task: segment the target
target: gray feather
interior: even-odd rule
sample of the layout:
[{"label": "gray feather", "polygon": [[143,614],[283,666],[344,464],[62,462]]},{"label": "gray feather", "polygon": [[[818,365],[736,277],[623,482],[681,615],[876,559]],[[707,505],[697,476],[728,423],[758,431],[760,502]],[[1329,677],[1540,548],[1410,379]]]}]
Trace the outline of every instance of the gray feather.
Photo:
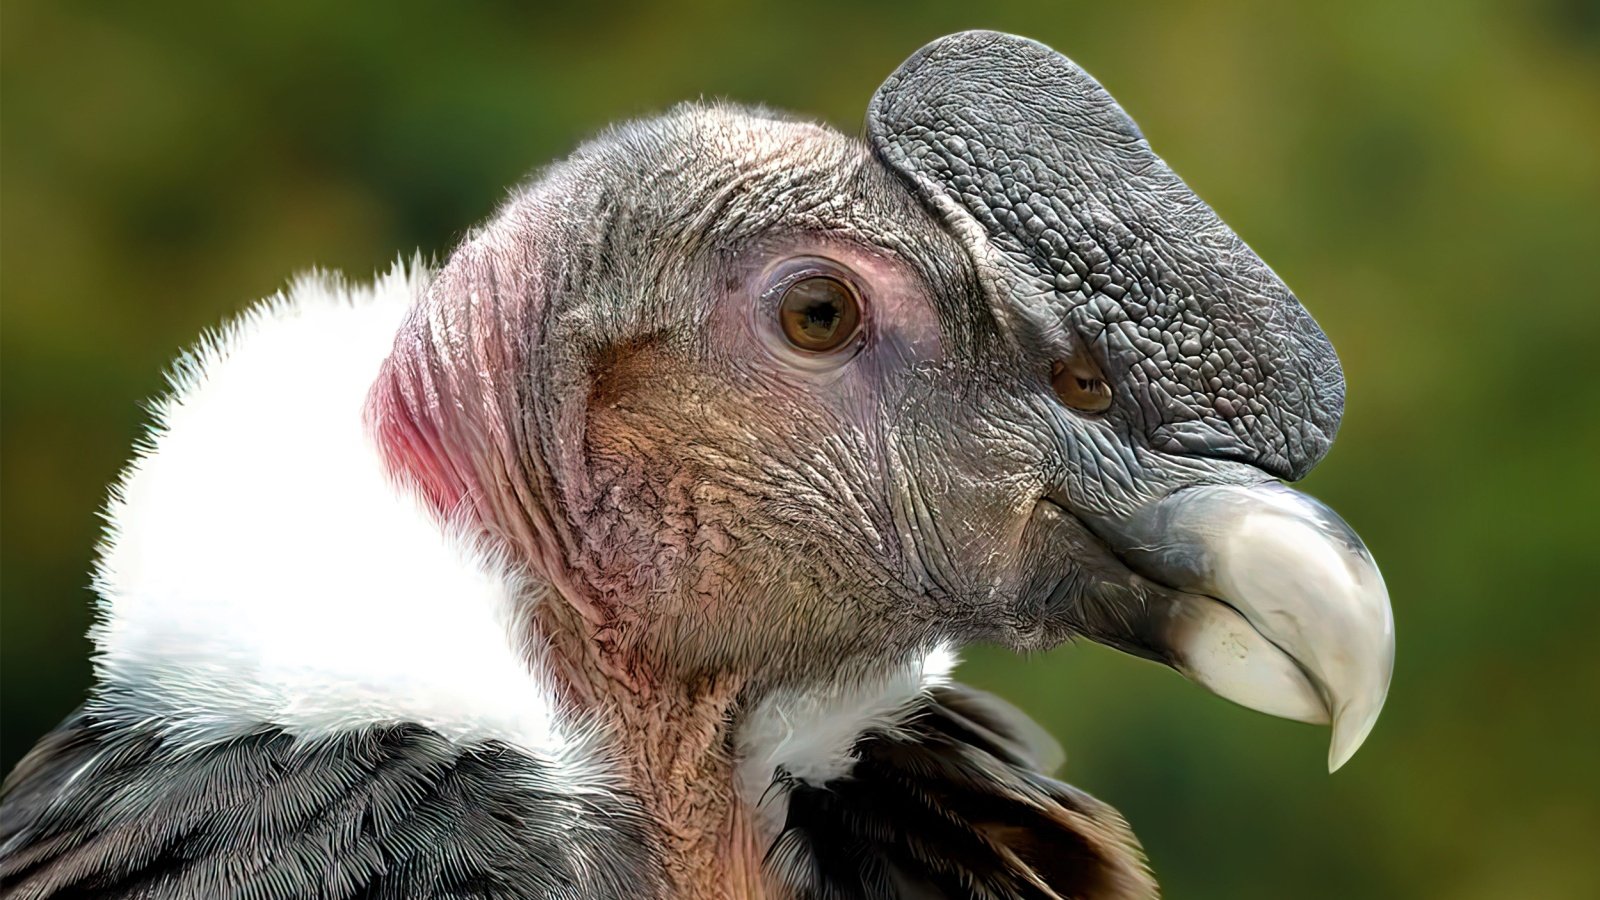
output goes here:
[{"label": "gray feather", "polygon": [[499,743],[463,747],[415,724],[375,727],[316,742],[302,741],[269,726],[247,736],[201,746],[184,746],[149,728],[117,727],[81,710],[39,744],[7,780],[0,808],[0,893],[18,899],[74,896],[321,898],[477,897],[538,898],[655,896],[659,871],[647,823],[633,798],[620,792],[582,791],[560,783],[549,766]]}]

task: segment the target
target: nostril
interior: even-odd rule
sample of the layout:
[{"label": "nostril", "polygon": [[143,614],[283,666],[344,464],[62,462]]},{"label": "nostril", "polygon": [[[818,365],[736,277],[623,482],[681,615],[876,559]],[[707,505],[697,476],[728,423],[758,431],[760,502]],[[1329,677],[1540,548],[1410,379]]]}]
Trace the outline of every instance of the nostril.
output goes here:
[{"label": "nostril", "polygon": [[1111,406],[1112,394],[1110,386],[1099,369],[1090,358],[1079,358],[1055,363],[1052,369],[1052,384],[1055,392],[1063,404],[1078,411],[1095,414],[1103,412]]}]

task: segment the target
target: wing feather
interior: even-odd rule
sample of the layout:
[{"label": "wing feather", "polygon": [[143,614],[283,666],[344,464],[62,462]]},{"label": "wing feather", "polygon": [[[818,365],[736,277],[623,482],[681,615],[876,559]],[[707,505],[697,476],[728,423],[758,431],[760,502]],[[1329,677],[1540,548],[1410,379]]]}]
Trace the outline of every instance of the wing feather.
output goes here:
[{"label": "wing feather", "polygon": [[1158,896],[1137,842],[1119,813],[1082,792],[1047,776],[1041,770],[1059,758],[1059,748],[1020,713],[987,694],[955,684],[931,689],[898,723],[867,732],[852,749],[856,762],[845,776],[820,785],[786,779],[788,809],[784,829],[768,856],[770,870],[802,900],[853,900],[921,897],[1062,900],[1144,900]]},{"label": "wing feather", "polygon": [[274,728],[216,743],[189,746],[151,729],[116,727],[82,710],[42,741],[0,788],[0,895],[18,900],[64,897],[219,898],[608,897],[658,897],[659,873],[645,816],[630,796],[615,792],[569,790],[546,764],[500,744],[462,746],[414,723],[377,727],[308,743]]}]

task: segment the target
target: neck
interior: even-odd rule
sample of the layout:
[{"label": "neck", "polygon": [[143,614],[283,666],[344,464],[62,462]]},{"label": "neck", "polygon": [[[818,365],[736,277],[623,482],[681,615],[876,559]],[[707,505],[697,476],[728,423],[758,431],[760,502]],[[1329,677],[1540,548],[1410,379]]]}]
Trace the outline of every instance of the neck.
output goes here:
[{"label": "neck", "polygon": [[555,598],[539,607],[534,624],[548,653],[546,664],[564,704],[572,711],[603,723],[628,780],[659,827],[663,860],[674,897],[723,900],[769,897],[761,875],[762,848],[753,811],[736,792],[734,743],[748,680],[728,674],[675,677],[626,646],[615,627],[599,626]]}]

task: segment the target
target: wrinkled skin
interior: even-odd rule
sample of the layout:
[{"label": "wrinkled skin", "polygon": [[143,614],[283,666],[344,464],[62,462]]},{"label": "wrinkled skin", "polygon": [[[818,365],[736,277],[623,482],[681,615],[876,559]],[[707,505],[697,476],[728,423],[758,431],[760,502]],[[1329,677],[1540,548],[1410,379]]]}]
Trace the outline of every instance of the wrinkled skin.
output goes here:
[{"label": "wrinkled skin", "polygon": [[[868,142],[755,110],[697,106],[609,132],[539,178],[455,254],[401,340],[374,405],[399,467],[416,473],[445,508],[468,501],[594,619],[624,624],[621,640],[684,672],[737,668],[773,682],[807,678],[855,660],[872,664],[944,640],[1043,648],[1078,632],[1165,662],[1174,658],[1134,622],[1166,588],[1129,571],[1104,539],[1108,524],[1192,484],[1259,484],[1304,473],[1325,451],[1342,413],[1342,374],[1326,338],[1284,285],[1155,155],[1099,84],[1045,47],[1006,36],[972,33],[929,45],[881,88],[868,116]],[[850,278],[864,296],[863,332],[847,349],[817,356],[789,347],[778,332],[773,286],[809,258]],[[1113,402],[1102,414],[1065,407],[1051,386],[1054,367],[1086,358],[1106,374]]]},{"label": "wrinkled skin", "polygon": [[[1045,482],[1036,468],[1040,414],[1052,404],[1048,380],[1037,378],[1021,398],[1010,384],[984,385],[986,361],[1001,338],[969,257],[861,143],[818,125],[763,117],[730,107],[684,107],[661,119],[616,130],[553,169],[460,252],[440,278],[429,343],[472,331],[478,322],[522,322],[531,336],[523,366],[478,368],[494,377],[513,372],[512,382],[489,389],[519,395],[503,405],[526,410],[520,433],[544,438],[532,447],[510,438],[510,453],[542,482],[539,496],[495,496],[519,478],[476,469],[484,453],[462,446],[465,491],[480,498],[490,522],[526,517],[525,538],[547,572],[604,615],[634,621],[653,655],[685,670],[755,668],[774,681],[810,677],[823,661],[888,658],[945,637],[993,636],[1018,570],[1023,532]],[[866,299],[864,332],[851,350],[815,360],[787,346],[777,332],[769,281],[787,261],[809,256],[854,274]],[[1024,453],[1003,494],[981,486],[976,464],[998,451]],[[455,301],[488,283],[499,286],[480,307]],[[441,362],[437,368],[451,381],[471,364]],[[934,524],[924,512],[931,502],[948,511]],[[988,547],[1002,532],[1010,548],[1001,556]],[[452,422],[439,430],[452,436],[475,430]],[[614,254],[622,239],[648,253]],[[1008,442],[1006,422],[1023,426]]]},{"label": "wrinkled skin", "polygon": [[[719,757],[722,728],[771,688],[827,684],[886,667],[944,641],[1043,649],[1078,633],[1172,666],[1222,695],[1273,714],[1334,724],[1333,768],[1357,748],[1381,709],[1392,663],[1393,628],[1381,579],[1360,541],[1330,510],[1275,483],[1302,475],[1324,455],[1342,416],[1343,378],[1329,342],[1281,281],[1152,152],[1132,122],[1090,76],[1043,45],[976,31],[929,44],[891,76],[869,106],[865,141],[755,109],[697,105],[605,133],[520,191],[454,254],[401,334],[371,399],[371,421],[394,470],[417,481],[444,514],[466,517],[496,535],[565,601],[539,610],[544,640],[577,633],[584,650],[567,668],[583,694],[652,744],[639,758],[666,759],[661,734],[698,734],[700,757]],[[860,333],[834,352],[802,352],[783,337],[776,304],[792,278],[826,272],[853,284],[863,303]],[[1088,408],[1063,394],[1060,372],[1103,375],[1110,406]],[[663,796],[682,789],[722,778],[699,762],[660,776]],[[681,820],[725,822],[731,814],[688,810]]]},{"label": "wrinkled skin", "polygon": [[[1051,387],[1051,364],[1060,353],[1089,351],[1020,314],[985,281],[976,259],[862,143],[818,125],[758,117],[734,108],[685,107],[662,119],[616,131],[563,164],[509,206],[441,275],[435,335],[483,331],[454,321],[525,321],[533,337],[523,376],[493,391],[526,391],[523,435],[572,435],[511,450],[549,480],[549,495],[486,498],[492,520],[527,516],[539,555],[593,605],[627,604],[656,653],[687,669],[760,667],[774,681],[811,677],[842,659],[886,659],[943,640],[999,640],[1021,648],[1060,642],[1105,590],[1121,599],[1133,580],[1082,524],[1045,498],[1068,497],[1076,509],[1107,510],[1220,471],[1206,462],[1163,456],[1128,430],[1122,413],[1086,418],[1061,405]],[[850,349],[815,359],[784,344],[768,289],[785,264],[804,257],[825,260],[854,276],[865,300],[864,332]],[[647,236],[647,255],[611,255],[617,232]],[[452,301],[488,283],[499,286],[482,307]],[[471,484],[514,483],[515,477],[473,472]]]}]

